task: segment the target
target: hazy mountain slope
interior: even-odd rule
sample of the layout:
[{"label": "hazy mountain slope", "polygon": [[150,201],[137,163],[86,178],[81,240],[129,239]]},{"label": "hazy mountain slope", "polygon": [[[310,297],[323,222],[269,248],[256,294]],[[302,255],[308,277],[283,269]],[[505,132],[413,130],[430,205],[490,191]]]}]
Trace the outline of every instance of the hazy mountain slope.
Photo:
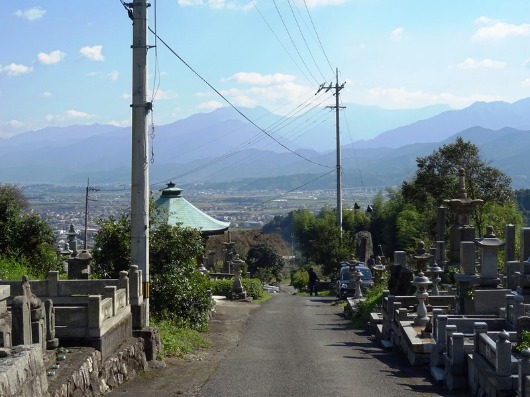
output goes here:
[{"label": "hazy mountain slope", "polygon": [[[243,181],[240,186],[250,186],[253,178],[258,185],[276,182],[288,186],[296,180],[309,181],[315,179],[314,185],[334,188],[336,154],[334,150],[334,127],[324,132],[315,131],[315,137],[305,134],[282,137],[274,131],[270,133],[296,153],[291,153],[228,107],[208,113],[201,114],[164,126],[156,126],[154,139],[149,141],[155,155],[150,171],[151,183],[164,183],[171,179],[178,183],[213,183]],[[530,98],[511,104],[497,102],[489,104],[479,103],[462,110],[446,112],[401,128],[386,132],[363,147],[349,144],[342,147],[344,186],[383,186],[399,184],[416,173],[416,158],[430,153],[459,136],[478,145],[485,160],[508,173],[514,179],[514,187],[525,187],[530,177],[530,157],[525,152],[530,145],[530,111]],[[0,141],[0,182],[47,183],[84,183],[88,177],[98,183],[130,183],[131,129],[111,126],[94,125],[33,131]],[[249,109],[249,114],[264,125],[274,125],[282,118],[270,114],[263,108]],[[438,142],[427,142],[423,132],[432,127]],[[447,136],[447,131],[468,124],[473,125]],[[314,142],[308,146],[296,146],[299,138]],[[314,143],[332,140],[332,150],[322,143]],[[476,127],[482,123],[501,127]],[[527,123],[528,127],[521,130],[516,127]],[[269,182],[257,183],[262,177]],[[371,147],[378,141],[382,146]]]},{"label": "hazy mountain slope", "polygon": [[366,141],[355,142],[355,146],[360,148],[385,146],[395,148],[414,143],[439,142],[461,131],[477,126],[497,130],[506,127],[512,127],[518,129],[530,129],[530,97],[511,104],[504,102],[493,102],[489,103],[477,102],[464,109],[447,111],[428,119],[418,121],[409,125],[393,129],[379,135],[373,139]]}]

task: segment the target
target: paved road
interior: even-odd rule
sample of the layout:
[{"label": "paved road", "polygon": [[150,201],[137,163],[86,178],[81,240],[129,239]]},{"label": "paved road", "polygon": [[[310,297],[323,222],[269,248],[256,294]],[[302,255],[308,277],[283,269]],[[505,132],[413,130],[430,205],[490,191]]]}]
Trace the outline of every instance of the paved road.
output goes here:
[{"label": "paved road", "polygon": [[464,396],[457,394],[452,394],[431,383],[427,369],[411,367],[399,354],[383,352],[366,332],[348,328],[348,322],[342,315],[342,308],[333,304],[333,298],[278,294],[253,313],[243,331],[243,335],[239,343],[220,364],[219,368],[202,388],[199,395],[204,397],[263,396],[323,397],[382,396],[386,397],[411,396]]}]

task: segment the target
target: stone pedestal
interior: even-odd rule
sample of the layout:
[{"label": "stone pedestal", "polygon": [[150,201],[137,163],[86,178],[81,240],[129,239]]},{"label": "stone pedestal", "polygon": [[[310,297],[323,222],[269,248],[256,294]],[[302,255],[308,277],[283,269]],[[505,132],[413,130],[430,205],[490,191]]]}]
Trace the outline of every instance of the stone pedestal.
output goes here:
[{"label": "stone pedestal", "polygon": [[91,272],[91,261],[92,257],[88,251],[84,250],[76,256],[68,260],[68,279],[89,279]]}]

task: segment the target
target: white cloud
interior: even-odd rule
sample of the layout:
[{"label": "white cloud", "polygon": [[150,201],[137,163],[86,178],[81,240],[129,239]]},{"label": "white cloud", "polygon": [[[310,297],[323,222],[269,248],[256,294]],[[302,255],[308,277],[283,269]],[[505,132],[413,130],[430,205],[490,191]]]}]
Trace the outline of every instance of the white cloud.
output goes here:
[{"label": "white cloud", "polygon": [[360,99],[356,98],[356,101],[367,104],[370,104],[390,109],[394,109],[417,108],[435,104],[447,104],[455,108],[462,108],[468,106],[477,101],[491,102],[506,99],[498,96],[482,95],[477,94],[466,96],[460,96],[450,93],[430,93],[419,90],[413,91],[408,91],[405,87],[395,88],[385,88],[377,87],[369,90],[364,98]]},{"label": "white cloud", "polygon": [[115,70],[114,70],[107,74],[107,75],[111,80],[115,81],[117,80],[119,76],[119,72]]},{"label": "white cloud", "polygon": [[65,121],[71,120],[88,119],[92,118],[95,116],[85,112],[79,111],[72,109],[70,109],[59,115],[52,115],[50,114],[46,115],[46,120],[50,122]]},{"label": "white cloud", "polygon": [[51,92],[45,91],[39,94],[41,95],[39,96],[44,97],[51,97],[54,95]]},{"label": "white cloud", "polygon": [[253,72],[238,72],[229,78],[222,81],[228,81],[230,80],[245,84],[260,85],[283,84],[292,82],[295,80],[295,76],[286,74],[279,73],[271,74],[264,74]]},{"label": "white cloud", "polygon": [[[308,8],[312,8],[328,6],[333,6],[340,5],[346,3],[347,0],[307,0],[305,1],[306,3]],[[301,3],[300,1],[297,2]]]},{"label": "white cloud", "polygon": [[212,101],[205,102],[198,105],[197,108],[199,110],[212,110],[226,106],[222,103],[217,101],[212,100]]},{"label": "white cloud", "polygon": [[66,54],[58,49],[47,54],[41,51],[38,55],[38,60],[43,64],[49,65],[58,63],[59,62],[64,58]]},{"label": "white cloud", "polygon": [[171,90],[166,91],[161,89],[157,89],[154,93],[155,95],[154,99],[157,100],[166,100],[173,99],[178,97],[178,94]]},{"label": "white cloud", "polygon": [[86,46],[81,48],[79,52],[82,56],[91,60],[98,61],[104,61],[105,58],[102,53],[102,46],[100,45],[97,45],[93,46]]},{"label": "white cloud", "polygon": [[126,127],[131,125],[131,120],[129,119],[125,119],[127,120],[117,121],[111,121],[107,123],[105,124],[107,124],[119,127]]},{"label": "white cloud", "polygon": [[522,86],[526,87],[530,87],[530,78],[526,78],[528,79],[523,80],[521,83]]},{"label": "white cloud", "polygon": [[0,65],[0,74],[4,73],[8,75],[9,76],[16,76],[24,74],[30,73],[33,71],[33,67],[20,64],[11,63],[11,64],[4,66]]},{"label": "white cloud", "polygon": [[18,10],[13,14],[19,17],[24,18],[28,20],[28,21],[32,21],[37,20],[41,18],[45,15],[46,11],[39,6],[38,6],[23,10]]},{"label": "white cloud", "polygon": [[478,60],[472,58],[468,58],[464,60],[464,61],[457,65],[457,68],[466,70],[484,68],[489,68],[498,69],[503,68],[507,65],[505,62],[488,59]]},{"label": "white cloud", "polygon": [[178,0],[178,2],[179,6],[183,7],[194,6],[200,6],[205,4],[203,0]]},{"label": "white cloud", "polygon": [[115,81],[117,80],[119,76],[119,72],[114,70],[115,71],[107,72],[109,73],[99,72],[90,72],[86,74],[87,76],[92,77],[98,77],[104,79],[109,79]]},{"label": "white cloud", "polygon": [[521,24],[519,25],[511,24],[495,20],[482,16],[476,20],[476,23],[485,26],[480,27],[475,33],[472,38],[477,41],[502,40],[509,37],[524,36],[530,36],[530,24]]},{"label": "white cloud", "polygon": [[8,138],[17,134],[28,130],[32,128],[30,124],[26,122],[14,119],[1,123],[0,124],[0,137]]},{"label": "white cloud", "polygon": [[[270,108],[275,108],[287,102],[305,99],[309,96],[312,97],[315,93],[314,87],[297,84],[293,75],[278,73],[268,74],[264,74],[253,72],[239,72],[228,78],[221,79],[223,83],[230,83],[231,88],[225,90],[221,90],[221,94],[227,98],[230,102],[236,106],[253,107],[260,105]],[[196,96],[207,98],[212,95],[205,93],[197,93]],[[236,87],[233,83],[237,83]]]},{"label": "white cloud", "polygon": [[254,6],[251,1],[223,0],[179,0],[178,2],[179,6],[183,7],[202,6],[208,6],[209,8],[221,10],[225,9],[234,10],[241,10],[245,11],[253,8]]},{"label": "white cloud", "polygon": [[400,41],[405,31],[404,28],[400,27],[399,27],[395,29],[390,33],[390,39],[394,41]]}]

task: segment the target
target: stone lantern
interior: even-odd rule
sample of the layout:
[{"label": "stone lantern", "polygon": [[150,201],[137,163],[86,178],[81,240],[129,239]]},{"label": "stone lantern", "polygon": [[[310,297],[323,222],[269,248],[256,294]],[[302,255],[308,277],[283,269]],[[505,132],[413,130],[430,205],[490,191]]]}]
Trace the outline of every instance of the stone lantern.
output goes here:
[{"label": "stone lantern", "polygon": [[379,263],[373,266],[375,283],[379,283],[383,281],[383,274],[386,269],[384,265]]},{"label": "stone lantern", "polygon": [[440,274],[444,272],[442,268],[440,268],[436,262],[433,262],[431,266],[429,267],[428,272],[431,276],[431,281],[433,286],[432,291],[432,295],[434,296],[438,296],[439,294],[438,285],[441,281],[441,279]]},{"label": "stone lantern", "polygon": [[432,284],[430,280],[426,277],[422,271],[420,271],[417,276],[411,283],[416,286],[417,290],[415,295],[418,300],[417,311],[417,315],[414,319],[414,324],[420,326],[424,326],[429,322],[429,318],[427,315],[427,310],[426,306],[425,301],[428,297],[427,287]]},{"label": "stone lantern", "polygon": [[361,287],[361,279],[363,274],[361,272],[357,267],[355,271],[353,274],[353,280],[355,284],[355,293],[354,297],[355,299],[359,299],[363,297]]}]

